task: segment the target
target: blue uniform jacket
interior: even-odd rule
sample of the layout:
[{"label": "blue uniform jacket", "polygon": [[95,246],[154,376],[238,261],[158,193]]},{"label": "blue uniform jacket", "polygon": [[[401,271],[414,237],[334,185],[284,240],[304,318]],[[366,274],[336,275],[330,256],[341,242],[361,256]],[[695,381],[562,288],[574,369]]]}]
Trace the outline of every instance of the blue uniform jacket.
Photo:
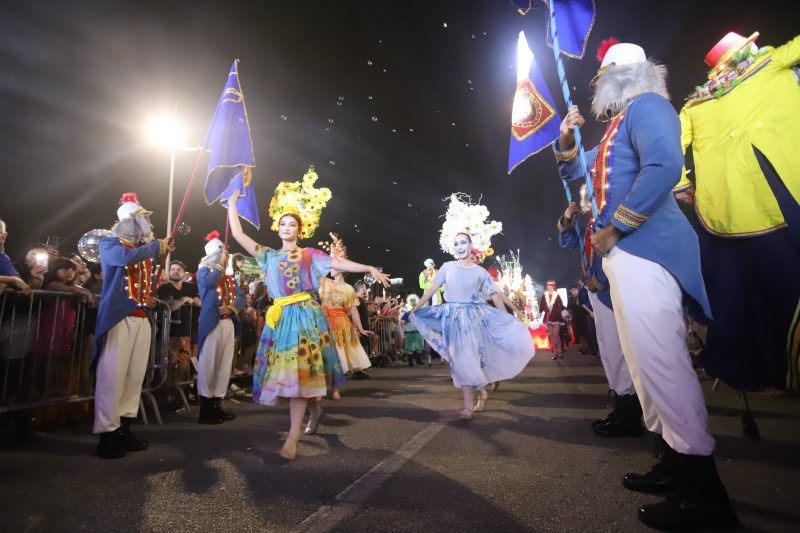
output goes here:
[{"label": "blue uniform jacket", "polygon": [[[654,93],[646,93],[637,97],[628,107],[619,125],[604,163],[605,189],[604,203],[595,226],[596,231],[611,224],[624,234],[616,245],[625,252],[660,264],[675,277],[688,299],[689,312],[700,322],[706,322],[712,317],[701,272],[699,248],[697,236],[678,206],[672,192],[673,188],[680,179],[684,160],[680,142],[680,125],[678,115],[666,99]],[[566,180],[580,179],[576,157],[566,161],[559,161],[558,166],[561,177]],[[598,152],[596,148],[587,153],[587,164],[593,165]]]},{"label": "blue uniform jacket", "polygon": [[[219,308],[221,302],[217,289],[220,278],[223,274],[222,269],[202,266],[197,271],[197,280],[201,301],[201,306],[198,329],[198,345],[201,350],[205,339],[220,321]],[[238,336],[239,323],[237,315],[243,309],[245,302],[245,296],[237,284],[234,284],[235,296],[231,306],[233,312],[231,318],[234,322],[235,331]]]},{"label": "blue uniform jacket", "polygon": [[[160,253],[160,244],[158,240],[135,247],[125,247],[117,237],[109,236],[99,241],[99,249],[100,259],[103,276],[103,282],[98,311],[95,333],[95,342],[93,354],[93,368],[95,367],[102,348],[105,334],[119,322],[136,310],[146,309],[129,296],[129,292],[126,267],[145,260],[154,258]],[[153,271],[147,273],[152,279]]]},{"label": "blue uniform jacket", "polygon": [[[602,284],[605,288],[595,293],[599,300],[609,308],[613,309],[610,296],[610,291],[608,287],[608,281],[602,269],[602,258],[594,254],[590,263],[586,269],[586,279],[590,278],[594,275],[598,282]],[[583,244],[579,239],[573,228],[568,230],[559,232],[559,243],[562,248],[575,249],[579,249]]]}]

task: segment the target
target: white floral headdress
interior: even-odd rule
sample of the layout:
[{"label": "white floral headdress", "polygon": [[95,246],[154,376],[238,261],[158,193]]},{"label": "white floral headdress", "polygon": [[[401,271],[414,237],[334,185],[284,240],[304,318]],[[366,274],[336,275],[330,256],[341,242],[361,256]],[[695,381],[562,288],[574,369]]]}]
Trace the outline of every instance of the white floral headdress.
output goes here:
[{"label": "white floral headdress", "polygon": [[481,261],[484,256],[491,256],[494,252],[491,246],[491,237],[502,232],[502,223],[495,220],[485,222],[489,216],[489,211],[487,207],[479,203],[473,204],[470,197],[463,193],[454,193],[449,198],[449,204],[440,234],[440,245],[442,250],[456,257],[454,242],[456,234],[464,233],[470,236],[472,243],[473,250]]}]

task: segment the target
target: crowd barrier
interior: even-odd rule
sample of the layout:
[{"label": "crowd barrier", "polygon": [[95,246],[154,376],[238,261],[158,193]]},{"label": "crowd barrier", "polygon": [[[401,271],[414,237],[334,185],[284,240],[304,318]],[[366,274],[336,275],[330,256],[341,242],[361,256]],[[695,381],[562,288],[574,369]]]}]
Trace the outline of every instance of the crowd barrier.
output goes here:
[{"label": "crowd barrier", "polygon": [[[97,309],[89,306],[77,295],[67,292],[36,290],[29,296],[13,291],[0,292],[0,414],[18,411],[33,410],[51,406],[91,401],[94,397],[94,378],[91,374],[90,369]],[[159,302],[154,313],[154,333],[152,337],[148,365],[143,384],[142,397],[148,399],[158,423],[162,423],[160,412],[153,392],[165,384],[168,375],[169,309],[163,302]],[[148,422],[147,411],[141,403],[143,421]]]}]

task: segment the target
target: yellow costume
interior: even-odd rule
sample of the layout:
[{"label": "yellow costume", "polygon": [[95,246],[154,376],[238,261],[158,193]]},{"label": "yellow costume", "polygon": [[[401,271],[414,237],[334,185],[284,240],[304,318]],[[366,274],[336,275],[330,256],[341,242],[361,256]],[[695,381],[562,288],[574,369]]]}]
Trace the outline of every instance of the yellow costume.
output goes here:
[{"label": "yellow costume", "polygon": [[346,283],[338,283],[328,278],[323,278],[320,292],[321,302],[335,341],[335,345],[343,370],[356,372],[365,370],[371,366],[370,361],[360,342],[360,334],[350,319],[349,313],[359,302],[353,287]]},{"label": "yellow costume", "polygon": [[[695,167],[695,208],[702,223],[710,233],[725,237],[752,236],[766,233],[785,227],[786,223],[776,200],[754,154],[753,146],[765,155],[795,200],[800,202],[800,150],[796,147],[800,136],[800,87],[792,67],[800,61],[800,35],[779,48],[764,47],[754,62],[739,76],[739,81],[722,96],[708,95],[691,98],[680,112],[683,150],[691,144]],[[690,185],[684,175],[676,190]]]}]

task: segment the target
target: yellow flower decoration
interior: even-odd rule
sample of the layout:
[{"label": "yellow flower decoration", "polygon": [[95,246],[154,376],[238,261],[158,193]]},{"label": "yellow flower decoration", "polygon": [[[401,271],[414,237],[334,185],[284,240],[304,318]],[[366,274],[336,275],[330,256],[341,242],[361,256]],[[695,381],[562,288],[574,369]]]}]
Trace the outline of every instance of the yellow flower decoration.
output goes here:
[{"label": "yellow flower decoration", "polygon": [[322,187],[318,189],[314,185],[319,177],[311,165],[300,182],[280,182],[276,188],[275,193],[269,204],[269,214],[273,221],[271,230],[278,231],[280,218],[288,214],[299,215],[302,225],[299,238],[310,238],[318,227],[321,213],[332,196],[330,189]]}]

